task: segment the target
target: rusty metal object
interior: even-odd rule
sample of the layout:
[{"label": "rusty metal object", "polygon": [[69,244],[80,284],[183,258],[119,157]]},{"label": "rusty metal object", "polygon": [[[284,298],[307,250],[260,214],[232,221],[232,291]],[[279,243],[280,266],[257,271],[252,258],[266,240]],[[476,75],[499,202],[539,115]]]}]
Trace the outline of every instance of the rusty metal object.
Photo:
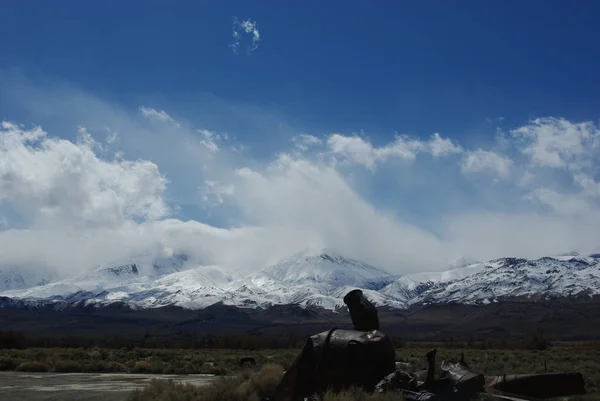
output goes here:
[{"label": "rusty metal object", "polygon": [[276,388],[272,401],[303,401],[305,397],[312,395],[316,391],[317,385],[316,381],[317,367],[317,350],[315,346],[313,336],[307,340],[301,351],[285,374]]},{"label": "rusty metal object", "polygon": [[343,299],[344,303],[348,306],[354,328],[359,331],[364,331],[379,330],[379,322],[377,309],[373,305],[363,294],[361,290],[357,289],[349,292]]},{"label": "rusty metal object", "polygon": [[528,397],[527,399],[516,396],[509,395],[496,393],[479,393],[479,397],[485,399],[489,399],[495,401],[540,401],[537,399],[530,398]]},{"label": "rusty metal object", "polygon": [[302,400],[310,395],[328,390],[337,391],[352,387],[359,387],[369,392],[373,391],[377,383],[385,376],[395,371],[395,351],[389,338],[384,334],[376,330],[368,331],[361,331],[332,329],[332,330],[314,335],[309,338],[300,354],[286,373],[277,388],[273,401],[291,401]]},{"label": "rusty metal object", "polygon": [[301,401],[329,390],[338,391],[357,386],[369,392],[400,392],[407,401],[469,400],[476,396],[488,396],[513,401],[524,401],[521,397],[544,398],[586,394],[582,373],[552,373],[525,375],[510,375],[486,377],[482,374],[471,372],[462,352],[459,362],[442,362],[440,379],[435,380],[435,366],[436,350],[432,349],[426,354],[428,365],[426,382],[418,382],[418,374],[411,374],[402,371],[403,365],[395,363],[395,350],[389,338],[379,330],[379,322],[377,310],[364,296],[361,290],[352,290],[344,298],[344,303],[348,306],[355,330],[332,329],[309,337],[301,352],[281,380],[271,401]]},{"label": "rusty metal object", "polygon": [[437,351],[436,349],[431,349],[433,350],[428,351],[426,355],[428,365],[427,372],[426,380],[425,381],[428,385],[434,381],[435,373],[435,362]]},{"label": "rusty metal object", "polygon": [[396,392],[405,390],[412,391],[416,391],[418,388],[418,382],[416,376],[408,374],[408,373],[396,370],[383,378],[375,387],[375,392]]},{"label": "rusty metal object", "polygon": [[444,401],[438,395],[428,391],[416,391],[406,390],[402,392],[403,400],[408,401]]},{"label": "rusty metal object", "polygon": [[446,379],[459,391],[467,393],[475,393],[483,390],[485,385],[485,378],[483,374],[469,371],[465,364],[458,362],[454,362],[442,361],[440,368],[442,371],[442,378]]},{"label": "rusty metal object", "polygon": [[492,377],[486,387],[489,389],[527,397],[548,398],[584,394],[586,393],[584,380],[582,374],[578,372],[557,372],[555,373],[529,374],[515,374]]}]

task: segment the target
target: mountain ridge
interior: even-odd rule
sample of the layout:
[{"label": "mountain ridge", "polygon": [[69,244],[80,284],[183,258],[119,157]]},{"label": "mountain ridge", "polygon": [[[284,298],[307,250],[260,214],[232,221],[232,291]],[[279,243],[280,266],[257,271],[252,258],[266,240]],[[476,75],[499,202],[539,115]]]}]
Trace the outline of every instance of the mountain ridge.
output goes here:
[{"label": "mountain ridge", "polygon": [[[600,254],[582,255],[572,253],[534,259],[508,257],[482,262],[469,258],[458,259],[445,271],[419,273],[400,276],[358,260],[345,257],[329,248],[313,251],[303,251],[248,275],[235,277],[218,266],[202,264],[183,253],[178,253],[165,257],[147,257],[115,265],[98,266],[90,272],[36,286],[15,289],[11,280],[11,287],[0,291],[0,296],[34,304],[56,304],[57,308],[79,303],[101,307],[118,302],[137,309],[165,307],[171,305],[191,309],[203,309],[220,302],[230,306],[265,309],[277,305],[298,305],[303,308],[315,307],[333,311],[343,308],[343,296],[352,289],[360,288],[375,306],[396,309],[406,309],[415,305],[454,303],[471,304],[488,304],[516,298],[549,299],[580,295],[589,296],[600,294]],[[3,278],[0,271],[0,284]]]}]

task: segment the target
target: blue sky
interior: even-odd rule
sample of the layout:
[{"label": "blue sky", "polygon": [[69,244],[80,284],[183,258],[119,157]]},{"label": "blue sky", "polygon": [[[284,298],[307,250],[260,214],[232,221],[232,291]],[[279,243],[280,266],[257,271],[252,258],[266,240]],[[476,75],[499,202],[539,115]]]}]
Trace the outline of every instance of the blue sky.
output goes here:
[{"label": "blue sky", "polygon": [[[141,94],[159,94],[168,98],[207,92],[219,98],[274,110],[305,129],[327,132],[365,129],[384,138],[394,129],[424,135],[442,129],[449,134],[458,136],[484,128],[487,118],[505,117],[509,123],[518,124],[532,117],[550,115],[583,120],[597,111],[600,59],[594,50],[599,35],[595,20],[600,6],[594,1],[579,1],[576,6],[566,1],[513,1],[497,2],[463,1],[458,5],[442,1],[372,3],[368,2],[287,2],[277,5],[267,2],[179,2],[172,4],[162,1],[134,2],[85,2],[65,0],[57,3],[42,1],[7,1],[3,7],[4,20],[0,37],[3,52],[1,60],[3,68],[16,66],[47,75],[66,79],[93,92],[104,92],[130,103]],[[234,56],[230,49],[232,17],[256,20],[264,38],[251,57]]]},{"label": "blue sky", "polygon": [[[8,0],[2,4],[3,22],[0,26],[0,119],[23,127],[4,128],[4,137],[22,145],[19,151],[4,145],[4,182],[0,189],[0,229],[12,235],[23,229],[57,230],[118,229],[133,223],[137,228],[190,220],[227,230],[258,228],[267,232],[248,252],[271,255],[272,234],[282,238],[281,255],[308,245],[336,247],[378,264],[402,265],[399,270],[435,268],[445,262],[440,258],[422,256],[429,248],[450,258],[468,254],[483,258],[513,254],[540,255],[556,249],[598,250],[600,246],[589,239],[599,212],[598,160],[600,91],[597,17],[600,5],[594,1],[412,2],[180,2],[150,1],[60,2]],[[26,142],[27,131],[39,125],[47,132],[46,141],[68,140],[75,152],[91,148],[95,167],[75,169],[96,172],[68,196],[60,178],[47,176],[45,192],[27,193],[35,185],[30,176],[13,179],[17,171],[64,162],[66,153],[51,154],[43,140]],[[136,162],[143,175],[117,180],[113,166]],[[106,222],[89,216],[101,203]],[[351,232],[363,232],[376,243],[353,237]],[[237,263],[218,255],[210,256],[218,263]],[[514,231],[522,231],[524,238],[512,239]],[[407,242],[405,248],[394,250],[396,242]],[[499,236],[480,237],[491,230]],[[231,46],[238,34],[237,51]],[[257,267],[267,259],[257,257]],[[523,225],[538,227],[523,231]]]}]

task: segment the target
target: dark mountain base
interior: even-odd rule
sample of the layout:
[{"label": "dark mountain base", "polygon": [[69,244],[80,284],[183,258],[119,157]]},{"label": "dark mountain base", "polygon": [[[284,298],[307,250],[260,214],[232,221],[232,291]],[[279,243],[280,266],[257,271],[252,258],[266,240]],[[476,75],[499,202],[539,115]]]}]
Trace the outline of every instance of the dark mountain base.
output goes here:
[{"label": "dark mountain base", "polygon": [[[303,309],[295,305],[277,306],[264,310],[245,309],[217,304],[200,311],[192,311],[176,307],[142,310],[133,310],[124,305],[116,304],[107,307],[73,306],[61,310],[48,306],[34,307],[16,304],[0,299],[0,331],[19,331],[30,337],[60,337],[107,338],[113,336],[150,339],[170,345],[186,339],[208,336],[247,335],[270,337],[289,335],[299,338],[334,327],[341,328],[351,328],[350,317],[345,309],[335,312],[319,309]],[[444,341],[450,338],[462,341],[480,341],[491,338],[522,338],[527,334],[541,329],[549,340],[578,340],[597,339],[600,332],[600,300],[570,298],[548,301],[537,301],[515,300],[480,306],[456,304],[444,304],[414,307],[407,310],[379,310],[382,332],[409,341]]]}]

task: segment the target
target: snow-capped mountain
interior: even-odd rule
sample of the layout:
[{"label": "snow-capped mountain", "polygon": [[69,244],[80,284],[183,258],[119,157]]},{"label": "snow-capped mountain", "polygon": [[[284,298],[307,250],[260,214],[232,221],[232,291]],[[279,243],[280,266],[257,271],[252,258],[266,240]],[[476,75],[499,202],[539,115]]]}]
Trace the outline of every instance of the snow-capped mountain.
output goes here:
[{"label": "snow-capped mountain", "polygon": [[503,299],[520,297],[553,298],[585,294],[591,295],[600,294],[600,259],[589,256],[571,255],[563,255],[555,257],[546,257],[535,260],[516,258],[503,258],[492,261],[476,268],[474,272],[457,280],[449,281],[441,281],[433,285],[428,290],[414,297],[409,303],[429,302],[437,303],[442,302],[483,303],[496,302]]},{"label": "snow-capped mountain", "polygon": [[420,295],[439,285],[442,286],[447,283],[456,282],[464,278],[481,271],[485,268],[485,264],[469,258],[461,258],[452,263],[449,270],[434,272],[427,272],[411,274],[401,277],[383,288],[381,292],[397,300],[401,300],[407,305],[412,303],[411,301]]},{"label": "snow-capped mountain", "polygon": [[238,304],[242,298],[244,304],[254,304],[258,306],[267,306],[273,304],[299,304],[303,306],[320,306],[327,309],[335,309],[343,306],[343,296],[353,288],[361,288],[374,303],[380,305],[401,306],[397,301],[378,291],[394,280],[394,276],[383,270],[353,259],[346,258],[331,250],[325,249],[316,252],[302,252],[232,283],[227,287],[235,296],[227,300],[227,303]]},{"label": "snow-capped mountain", "polygon": [[461,268],[470,266],[481,263],[481,261],[472,258],[467,256],[456,258],[448,267],[449,270],[459,269]]},{"label": "snow-capped mountain", "polygon": [[189,308],[202,308],[219,301],[224,295],[223,288],[233,279],[217,267],[199,265],[184,254],[175,254],[171,256],[155,258],[151,256],[137,258],[133,262],[114,265],[97,266],[90,272],[37,286],[22,289],[0,292],[4,296],[23,299],[76,302],[81,301],[96,304],[106,304],[119,301],[138,307],[155,307],[173,304]]},{"label": "snow-capped mountain", "polygon": [[519,297],[543,299],[576,295],[600,294],[600,255],[584,256],[572,253],[537,259],[502,258],[485,263],[466,258],[458,260],[445,271],[412,274],[400,277],[366,263],[348,258],[327,248],[316,252],[302,252],[249,275],[239,277],[218,266],[207,266],[182,254],[159,258],[148,257],[97,267],[90,272],[47,283],[34,279],[21,277],[18,270],[0,270],[0,277],[5,284],[0,289],[0,296],[28,301],[69,303],[76,302],[99,305],[121,302],[137,308],[150,308],[169,305],[175,305],[190,309],[202,309],[218,302],[239,307],[263,308],[275,305],[297,304],[303,307],[316,306],[331,310],[343,307],[343,296],[352,289],[360,288],[375,305],[401,309],[417,304],[456,302],[460,303],[483,304]]},{"label": "snow-capped mountain", "polygon": [[55,273],[46,271],[41,271],[34,269],[24,269],[13,266],[5,267],[0,266],[0,292],[10,290],[18,290],[36,286],[43,285],[57,278]]}]

